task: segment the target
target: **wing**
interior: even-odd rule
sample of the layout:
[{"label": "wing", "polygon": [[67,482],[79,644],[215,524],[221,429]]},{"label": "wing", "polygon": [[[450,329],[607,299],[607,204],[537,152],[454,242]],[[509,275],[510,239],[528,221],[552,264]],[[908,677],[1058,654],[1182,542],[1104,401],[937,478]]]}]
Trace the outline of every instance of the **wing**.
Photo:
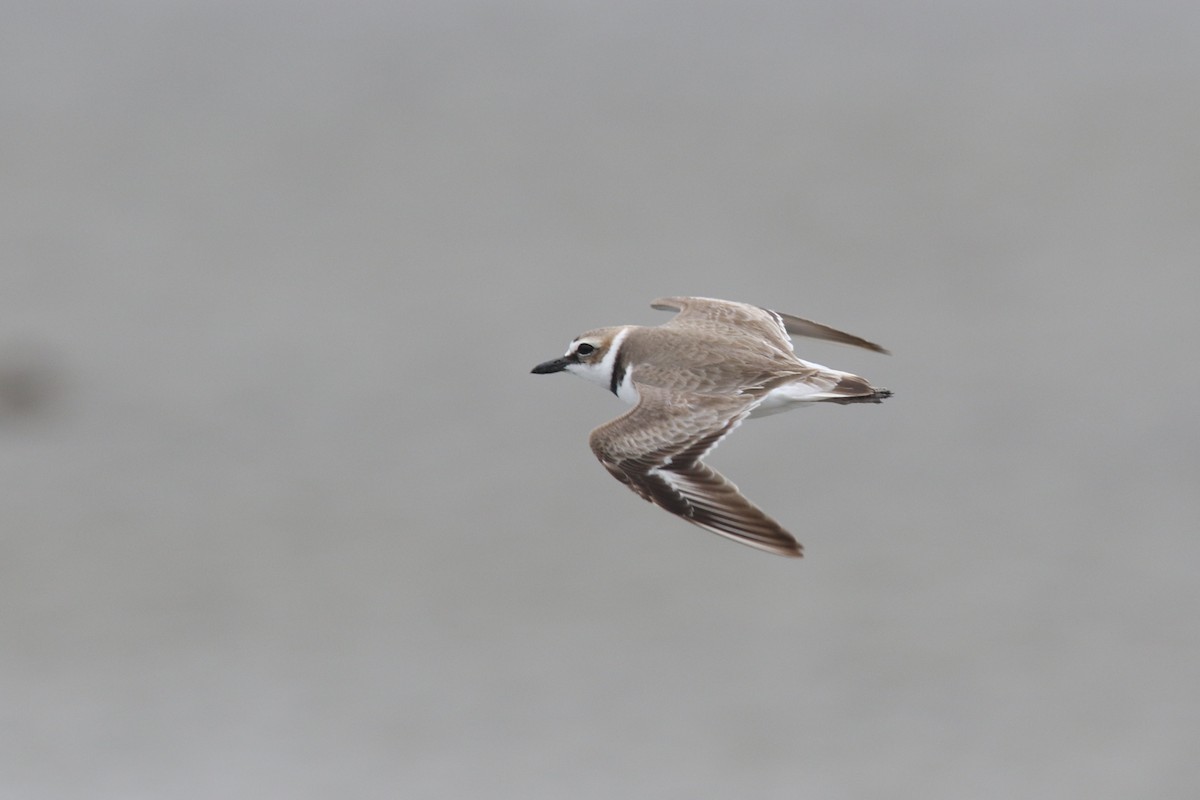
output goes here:
[{"label": "wing", "polygon": [[792,335],[835,342],[863,348],[876,352],[890,355],[889,351],[877,344],[817,322],[780,312],[771,312],[776,314],[782,321],[787,332]]},{"label": "wing", "polygon": [[756,398],[681,394],[638,384],[640,400],[630,412],[594,430],[589,438],[593,452],[611,474],[643,498],[704,529],[768,552],[795,557],[802,556],[802,547],[781,526],[742,496],[736,486],[700,460],[745,418],[758,402]]},{"label": "wing", "polygon": [[788,350],[792,349],[790,335],[800,336],[856,346],[888,355],[887,350],[877,344],[817,322],[747,304],[705,298],[685,297],[671,297],[655,300],[650,307],[660,310],[675,310],[680,313],[667,324],[681,324],[720,327],[736,326],[744,330],[747,326],[759,326],[772,329],[785,344]]},{"label": "wing", "polygon": [[773,312],[748,304],[700,297],[669,297],[656,300],[650,306],[658,310],[671,310],[679,312],[664,326],[677,327],[687,327],[699,330],[735,333],[738,337],[756,333],[775,346],[789,353],[794,350],[782,318]]}]

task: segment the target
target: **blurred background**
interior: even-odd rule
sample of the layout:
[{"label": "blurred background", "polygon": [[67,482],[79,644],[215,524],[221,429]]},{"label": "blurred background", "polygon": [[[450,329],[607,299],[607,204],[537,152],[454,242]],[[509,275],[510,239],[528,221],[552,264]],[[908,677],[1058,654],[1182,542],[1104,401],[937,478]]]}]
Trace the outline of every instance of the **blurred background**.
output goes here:
[{"label": "blurred background", "polygon": [[[1200,379],[1192,350],[1200,336],[1200,6],[1192,2],[1100,3],[261,2],[101,2],[18,3],[0,29],[0,481],[0,796],[15,798],[398,797],[1185,798],[1200,784],[1200,585]],[[818,408],[746,424],[709,459],[806,544],[804,561],[778,559],[695,529],[644,503],[608,476],[587,450],[587,433],[625,407],[584,381],[527,374],[587,327],[666,321],[648,302],[673,293],[740,299],[822,321],[886,345],[893,357],[799,339],[802,357],[864,375],[897,393],[885,405]]]}]

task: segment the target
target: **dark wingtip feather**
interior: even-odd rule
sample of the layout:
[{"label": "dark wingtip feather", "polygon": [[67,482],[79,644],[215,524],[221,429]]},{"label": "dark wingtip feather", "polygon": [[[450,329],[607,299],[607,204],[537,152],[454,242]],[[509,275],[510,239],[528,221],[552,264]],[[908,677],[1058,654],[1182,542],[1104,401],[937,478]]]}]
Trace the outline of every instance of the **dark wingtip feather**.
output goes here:
[{"label": "dark wingtip feather", "polygon": [[879,353],[890,355],[890,351],[875,343],[862,338],[814,321],[781,312],[774,312],[781,318],[788,333],[792,335],[829,341],[858,347]]}]

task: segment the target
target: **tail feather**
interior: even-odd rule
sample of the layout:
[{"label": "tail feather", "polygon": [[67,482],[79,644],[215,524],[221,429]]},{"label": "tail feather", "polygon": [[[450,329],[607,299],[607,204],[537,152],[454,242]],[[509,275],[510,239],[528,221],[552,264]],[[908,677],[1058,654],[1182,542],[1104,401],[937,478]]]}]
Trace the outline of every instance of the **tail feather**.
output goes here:
[{"label": "tail feather", "polygon": [[863,394],[829,398],[820,400],[819,402],[827,402],[841,404],[867,403],[878,404],[894,394],[890,389],[870,387],[870,391]]}]

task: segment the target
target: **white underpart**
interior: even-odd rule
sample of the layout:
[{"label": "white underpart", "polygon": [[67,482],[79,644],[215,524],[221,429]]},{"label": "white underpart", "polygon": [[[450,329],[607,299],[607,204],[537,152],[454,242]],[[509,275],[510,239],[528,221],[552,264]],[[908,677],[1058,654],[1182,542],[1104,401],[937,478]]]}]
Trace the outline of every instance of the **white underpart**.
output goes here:
[{"label": "white underpart", "polygon": [[808,380],[798,380],[775,388],[754,408],[750,416],[756,418],[778,413],[819,401],[843,396],[829,391],[844,377],[849,377],[849,374],[810,362],[801,362],[808,366],[822,371]]},{"label": "white underpart", "polygon": [[633,371],[633,366],[627,366],[625,373],[622,380],[618,385],[617,390],[617,397],[626,403],[634,406],[639,400],[640,396],[632,379]]}]

